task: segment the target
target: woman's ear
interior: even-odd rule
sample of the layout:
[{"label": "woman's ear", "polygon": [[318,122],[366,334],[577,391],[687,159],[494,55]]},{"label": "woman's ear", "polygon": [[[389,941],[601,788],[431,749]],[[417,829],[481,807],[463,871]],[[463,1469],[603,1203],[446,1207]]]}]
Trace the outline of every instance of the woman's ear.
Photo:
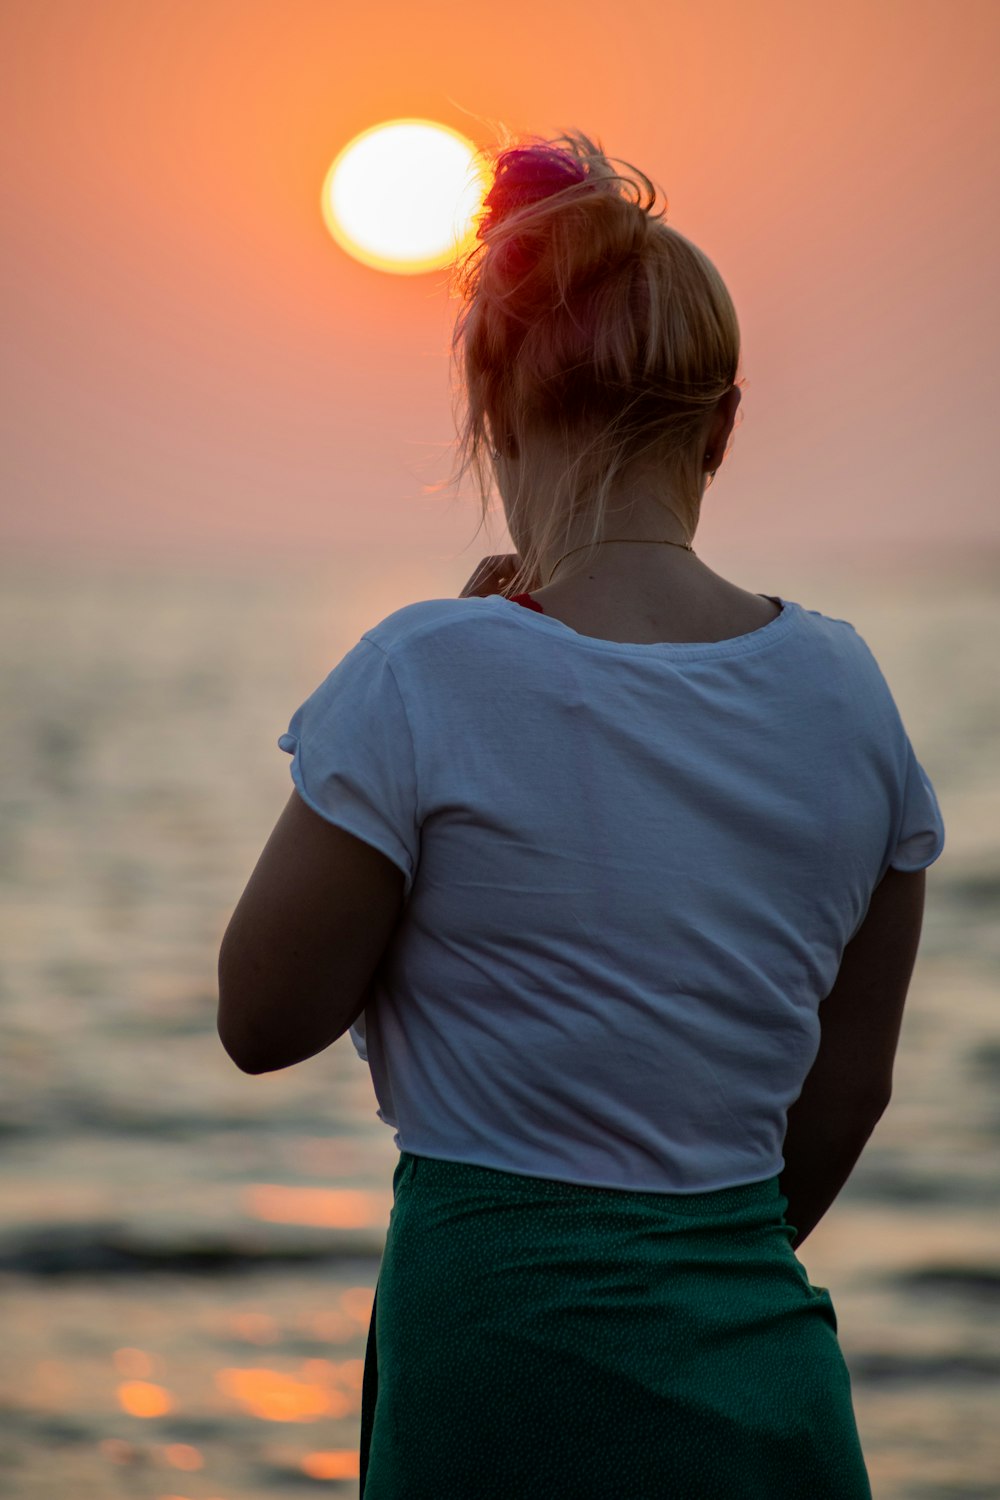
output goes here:
[{"label": "woman's ear", "polygon": [[734,385],[719,400],[706,443],[705,451],[714,455],[713,464],[717,467],[720,462],[732,431],[742,395],[740,388]]}]

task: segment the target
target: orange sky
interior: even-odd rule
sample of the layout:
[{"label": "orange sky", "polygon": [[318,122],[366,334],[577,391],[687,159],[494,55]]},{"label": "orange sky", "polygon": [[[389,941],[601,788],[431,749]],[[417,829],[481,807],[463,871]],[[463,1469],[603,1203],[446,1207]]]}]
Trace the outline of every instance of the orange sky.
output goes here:
[{"label": "orange sky", "polygon": [[704,507],[699,544],[842,554],[997,544],[995,352],[998,340],[998,71],[1000,7],[995,0],[713,0],[545,1],[346,4],[309,0],[5,0],[0,17],[5,296],[0,543],[4,550],[222,554],[393,542],[455,554],[471,540],[479,513],[470,486],[458,504],[420,489],[447,476],[452,429],[446,346],[454,314],[441,275],[390,277],[348,259],[323,227],[317,197],[329,164],[347,139],[381,118],[435,117],[484,142],[481,117],[545,135],[576,125],[663,185],[672,223],[704,248],[727,280],[741,320],[746,388],[733,450]]}]

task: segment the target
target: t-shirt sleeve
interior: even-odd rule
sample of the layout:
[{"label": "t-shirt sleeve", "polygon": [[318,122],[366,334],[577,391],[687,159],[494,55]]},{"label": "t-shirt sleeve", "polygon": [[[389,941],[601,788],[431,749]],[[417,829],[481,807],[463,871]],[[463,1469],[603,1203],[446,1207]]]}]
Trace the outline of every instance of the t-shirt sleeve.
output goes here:
[{"label": "t-shirt sleeve", "polygon": [[919,763],[891,689],[869,645],[850,622],[837,621],[848,626],[854,646],[860,645],[866,665],[867,683],[864,693],[880,747],[891,811],[887,852],[883,852],[882,877],[889,866],[905,873],[927,868],[941,855],[945,841],[945,827],[935,791],[926,772]]},{"label": "t-shirt sleeve", "polygon": [[945,838],[944,823],[935,792],[929,778],[918,760],[907,735],[905,747],[905,769],[900,811],[893,851],[889,861],[891,867],[904,872],[911,872],[925,868],[936,860],[943,850]]},{"label": "t-shirt sleeve", "polygon": [[415,754],[408,716],[387,654],[364,636],[292,715],[288,730],[277,739],[278,747],[291,754],[292,781],[305,802],[321,816],[381,851],[399,867],[405,876],[404,900],[409,896],[420,855]]}]

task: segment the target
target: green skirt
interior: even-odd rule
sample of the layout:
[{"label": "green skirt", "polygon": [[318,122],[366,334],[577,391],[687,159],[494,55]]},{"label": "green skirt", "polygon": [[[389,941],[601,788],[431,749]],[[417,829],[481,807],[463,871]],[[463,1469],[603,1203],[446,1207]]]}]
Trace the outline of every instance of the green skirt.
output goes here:
[{"label": "green skirt", "polygon": [[394,1200],[378,1281],[364,1374],[361,1433],[362,1500],[767,1500],[872,1500],[832,1303],[827,1289],[813,1287],[793,1251],[778,1179],[712,1192],[679,1195],[595,1188],[402,1153],[393,1177]]}]

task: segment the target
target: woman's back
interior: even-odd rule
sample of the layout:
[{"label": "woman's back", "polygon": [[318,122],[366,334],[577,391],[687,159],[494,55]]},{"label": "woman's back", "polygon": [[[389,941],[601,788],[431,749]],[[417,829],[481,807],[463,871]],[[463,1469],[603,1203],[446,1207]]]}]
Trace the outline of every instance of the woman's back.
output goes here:
[{"label": "woman's back", "polygon": [[617,642],[589,635],[513,600],[497,595],[408,605],[373,628],[323,685],[297,727],[314,798],[335,797],[338,815],[411,874],[405,913],[352,1037],[371,1067],[382,1116],[403,1151],[595,1185],[681,1193],[764,1179],[780,1169],[784,1114],[816,1056],[819,1006],[888,863],[928,862],[940,837],[939,815],[876,662],[851,626],[785,600],[766,624],[713,642]]}]

